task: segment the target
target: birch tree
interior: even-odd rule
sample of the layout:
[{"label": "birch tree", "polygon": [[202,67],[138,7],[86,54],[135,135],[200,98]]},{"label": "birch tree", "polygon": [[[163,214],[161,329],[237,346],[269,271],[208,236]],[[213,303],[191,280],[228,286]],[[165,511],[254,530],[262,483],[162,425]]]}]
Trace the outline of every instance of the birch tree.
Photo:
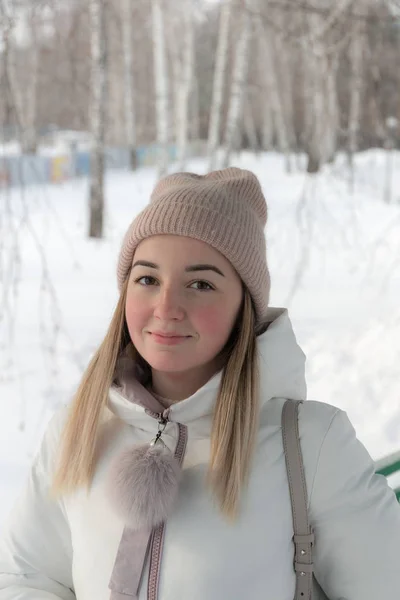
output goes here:
[{"label": "birch tree", "polygon": [[153,42],[154,73],[155,81],[156,109],[156,122],[158,153],[158,176],[161,177],[167,174],[169,158],[168,150],[169,136],[168,99],[168,80],[165,35],[164,4],[162,0],[152,0],[152,20]]},{"label": "birch tree", "polygon": [[271,106],[268,97],[266,97],[262,112],[262,119],[261,142],[262,148],[264,151],[268,151],[272,150],[273,146],[274,136],[274,129],[273,114]]},{"label": "birch tree", "polygon": [[[22,151],[26,153],[35,153],[37,146],[37,100],[38,84],[39,50],[38,30],[40,14],[40,6],[34,3],[27,8],[19,5],[8,5],[3,2],[1,6],[2,18],[4,63],[9,96],[19,132],[20,142]],[[26,8],[28,17],[26,21],[29,34],[27,41],[25,69],[23,74],[19,68],[18,59],[18,49],[20,53],[25,49],[16,47],[15,32],[17,21],[23,19],[23,12]],[[25,85],[22,80],[24,75]]]},{"label": "birch tree", "polygon": [[37,113],[38,90],[39,68],[39,62],[40,18],[40,6],[33,1],[29,8],[28,16],[28,20],[30,27],[30,36],[31,40],[29,56],[27,92],[25,106],[25,113],[26,119],[24,125],[25,132],[24,139],[25,150],[29,153],[36,153],[38,142]]},{"label": "birch tree", "polygon": [[340,125],[339,118],[339,113],[337,93],[337,82],[338,60],[338,56],[334,55],[330,60],[324,61],[327,66],[326,87],[325,97],[326,95],[327,114],[325,122],[325,131],[324,135],[326,150],[326,158],[328,162],[333,162],[335,157],[338,146],[338,134]]},{"label": "birch tree", "polygon": [[251,95],[248,89],[244,105],[244,126],[248,143],[250,148],[254,153],[258,153],[259,149],[259,142],[254,117],[252,101]]},{"label": "birch tree", "polygon": [[7,91],[7,113],[14,112],[17,124],[22,130],[23,109],[22,100],[17,83],[16,67],[13,55],[13,39],[15,24],[15,19],[8,9],[4,2],[1,2],[1,9],[2,40],[3,52],[4,76]]},{"label": "birch tree", "polygon": [[328,145],[327,136],[330,116],[329,111],[328,88],[331,83],[327,82],[333,74],[329,72],[330,64],[326,56],[325,41],[322,35],[324,28],[324,17],[317,12],[307,16],[309,37],[303,42],[303,68],[304,72],[303,85],[304,94],[303,98],[305,115],[304,132],[304,143],[308,158],[307,173],[317,173],[328,157]]},{"label": "birch tree", "polygon": [[364,26],[361,20],[357,19],[353,19],[352,24],[352,33],[349,50],[350,68],[351,75],[349,79],[350,95],[348,125],[348,141],[347,145],[350,170],[350,186],[352,191],[354,187],[354,168],[353,159],[354,153],[358,150],[360,122],[361,120],[361,106],[363,90],[363,73],[364,61],[363,57],[365,40]]},{"label": "birch tree", "polygon": [[235,51],[235,56],[233,69],[228,111],[225,132],[222,162],[222,167],[227,167],[230,162],[232,152],[239,132],[238,128],[239,120],[242,114],[243,106],[243,95],[247,80],[249,54],[252,20],[247,4],[244,3],[244,9],[241,15],[239,35]]},{"label": "birch tree", "polygon": [[305,93],[304,102],[306,115],[305,138],[305,147],[308,157],[307,171],[310,173],[317,173],[326,159],[324,136],[326,113],[326,104],[324,94],[324,85],[326,73],[323,68],[324,62],[321,55],[316,52],[309,55],[308,62],[307,77],[304,82],[305,88]]},{"label": "birch tree", "polygon": [[168,28],[168,38],[172,62],[175,124],[175,134],[177,146],[177,156],[178,170],[184,170],[186,165],[188,150],[189,122],[189,102],[192,92],[194,64],[194,32],[193,11],[194,7],[193,0],[185,0],[174,5],[176,11],[170,10],[170,20]]},{"label": "birch tree", "polygon": [[[307,172],[312,173],[318,172],[323,164],[332,156],[336,149],[336,138],[338,122],[337,118],[336,77],[337,61],[331,49],[329,56],[327,50],[327,32],[333,21],[333,17],[338,18],[338,7],[334,7],[329,18],[319,13],[308,14],[308,36],[303,45],[304,77],[305,136],[304,141],[308,159]],[[342,0],[341,5],[343,10],[350,0]]]},{"label": "birch tree", "polygon": [[[286,163],[286,169],[289,173],[291,169],[290,162],[290,150],[289,137],[287,129],[287,121],[284,114],[285,104],[283,97],[282,89],[278,78],[279,58],[274,48],[274,33],[271,28],[263,28],[260,19],[257,24],[258,26],[258,32],[259,54],[262,58],[263,68],[263,76],[266,93],[270,104],[270,118],[274,124],[277,142],[279,151],[285,155]],[[284,71],[282,77],[290,77],[290,74]]]},{"label": "birch tree", "polygon": [[183,171],[186,167],[188,149],[188,137],[189,125],[188,121],[189,111],[189,100],[191,96],[192,86],[194,71],[194,34],[193,11],[192,0],[185,0],[183,12],[183,23],[184,29],[181,68],[181,80],[179,85],[178,100],[179,111],[178,115],[177,132],[178,158],[178,168]]},{"label": "birch tree", "polygon": [[90,185],[90,213],[89,236],[100,239],[103,235],[104,205],[104,181],[105,159],[105,125],[106,103],[106,66],[107,62],[106,47],[105,4],[105,0],[90,0],[91,53],[91,95],[90,118],[92,139]]},{"label": "birch tree", "polygon": [[193,60],[193,71],[192,88],[191,99],[189,102],[190,114],[189,118],[190,124],[190,135],[192,139],[198,141],[200,138],[200,117],[199,88],[199,83],[198,79],[195,75],[196,71],[195,60]]},{"label": "birch tree", "polygon": [[[280,35],[272,31],[271,41],[272,47],[272,55],[275,59],[273,64],[279,97],[281,104],[281,115],[279,119],[279,128],[278,133],[279,144],[285,156],[286,172],[292,172],[292,166],[291,153],[296,147],[293,91],[294,83],[294,79],[293,56],[297,55],[297,49],[291,48],[285,39]],[[282,11],[278,22],[280,31],[284,31],[286,27],[284,10]]]},{"label": "birch tree", "polygon": [[231,18],[232,6],[232,0],[225,0],[222,4],[220,10],[218,41],[214,73],[213,88],[209,122],[208,139],[208,150],[209,162],[208,167],[210,171],[215,169],[220,136],[221,116],[222,110],[226,68],[228,52],[229,30]]},{"label": "birch tree", "polygon": [[129,153],[131,170],[137,169],[136,132],[134,97],[133,64],[133,42],[132,19],[132,0],[123,0],[122,9],[123,45],[124,67],[124,102],[126,142]]}]

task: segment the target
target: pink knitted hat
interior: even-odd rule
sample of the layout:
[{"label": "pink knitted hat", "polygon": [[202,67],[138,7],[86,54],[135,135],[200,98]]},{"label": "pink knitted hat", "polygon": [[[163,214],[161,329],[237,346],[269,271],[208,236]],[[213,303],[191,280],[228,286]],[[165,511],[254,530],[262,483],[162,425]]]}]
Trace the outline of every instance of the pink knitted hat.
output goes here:
[{"label": "pink knitted hat", "polygon": [[178,173],[166,176],[156,184],[147,207],[135,218],[125,235],[119,257],[117,273],[120,291],[129,274],[136,248],[141,241],[153,235],[165,234],[186,236],[202,241],[212,246],[227,258],[236,270],[249,290],[254,302],[258,322],[262,321],[266,315],[269,299],[270,279],[266,258],[266,247],[264,230],[267,222],[267,205],[258,179],[252,172],[232,167],[225,169],[211,172],[203,176],[192,173]]}]

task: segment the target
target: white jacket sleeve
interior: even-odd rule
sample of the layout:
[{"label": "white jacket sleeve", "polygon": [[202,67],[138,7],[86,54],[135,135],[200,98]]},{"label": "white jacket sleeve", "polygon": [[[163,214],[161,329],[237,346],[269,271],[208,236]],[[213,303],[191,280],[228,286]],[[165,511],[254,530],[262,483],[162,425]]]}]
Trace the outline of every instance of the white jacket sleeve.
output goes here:
[{"label": "white jacket sleeve", "polygon": [[33,464],[25,490],[17,502],[0,536],[0,600],[74,600],[72,577],[72,551],[69,527],[62,502],[50,498],[49,493],[50,482],[49,469],[52,462],[51,455],[55,437],[49,433],[54,428],[54,418],[49,426],[40,451]]},{"label": "white jacket sleeve", "polygon": [[358,438],[345,412],[338,410],[333,418],[322,445],[316,473],[310,494],[310,519],[314,527],[316,540],[314,554],[315,575],[329,598],[351,600],[387,600],[400,597],[400,507],[392,490],[383,476],[376,475],[374,462]]}]

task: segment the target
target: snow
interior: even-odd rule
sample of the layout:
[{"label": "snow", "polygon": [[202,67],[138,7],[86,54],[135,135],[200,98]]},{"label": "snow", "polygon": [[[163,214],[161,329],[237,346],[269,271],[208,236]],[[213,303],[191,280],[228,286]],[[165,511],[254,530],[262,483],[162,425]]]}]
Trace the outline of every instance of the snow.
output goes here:
[{"label": "snow", "polygon": [[[73,148],[76,151],[88,151],[90,148],[90,135],[87,131],[64,130],[55,130],[39,138],[36,156],[55,157],[70,155]],[[0,143],[0,157],[21,156],[21,145],[19,141],[11,141],[6,143]]]},{"label": "snow", "polygon": [[[347,411],[361,440],[375,459],[400,449],[400,398],[399,375],[400,353],[400,187],[400,153],[394,154],[393,205],[382,202],[386,168],[386,153],[379,149],[357,155],[354,194],[349,193],[348,176],[343,157],[318,176],[309,177],[303,172],[285,173],[283,156],[272,153],[255,156],[244,152],[232,164],[253,170],[260,177],[268,202],[267,250],[272,280],[271,305],[288,305],[299,341],[308,356],[307,373],[310,398],[333,404]],[[115,267],[122,236],[132,219],[147,203],[157,175],[153,168],[144,168],[133,174],[122,172],[108,173],[106,185],[107,200],[106,235],[102,242],[86,238],[88,185],[86,181],[70,181],[58,186],[45,186],[0,192],[0,270],[3,282],[0,328],[0,526],[25,480],[32,459],[49,418],[60,405],[70,400],[85,365],[104,334],[117,299]],[[199,173],[205,173],[206,161],[192,160],[188,168]]]},{"label": "snow", "polygon": [[0,157],[9,156],[17,156],[21,154],[21,147],[19,142],[7,142],[9,143],[0,144]]}]

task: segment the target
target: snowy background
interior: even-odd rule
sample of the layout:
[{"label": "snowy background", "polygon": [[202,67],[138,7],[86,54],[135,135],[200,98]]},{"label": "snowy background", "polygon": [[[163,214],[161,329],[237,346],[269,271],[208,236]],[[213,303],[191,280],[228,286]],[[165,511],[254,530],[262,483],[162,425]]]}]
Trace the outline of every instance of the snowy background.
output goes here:
[{"label": "snowy background", "polygon": [[[289,307],[299,341],[306,353],[309,397],[333,404],[347,411],[361,439],[375,459],[400,449],[400,154],[394,154],[393,195],[391,205],[383,202],[386,161],[385,150],[371,150],[356,155],[355,193],[350,193],[345,159],[339,156],[334,165],[326,166],[320,174],[311,176],[302,171],[289,175],[285,173],[283,156],[273,153],[254,155],[243,153],[232,164],[253,170],[261,180],[269,206],[269,220],[267,229],[268,257],[272,280],[271,305]],[[1,215],[0,263],[6,285],[2,291],[4,311],[0,323],[0,526],[23,483],[46,424],[53,413],[61,404],[69,402],[85,365],[104,334],[117,299],[115,265],[122,236],[132,219],[146,204],[156,179],[155,168],[142,168],[135,173],[109,172],[106,181],[107,212],[105,238],[101,240],[87,239],[87,181],[73,180],[60,185],[0,191]],[[191,161],[187,170],[204,173],[207,163],[200,159]]]}]

